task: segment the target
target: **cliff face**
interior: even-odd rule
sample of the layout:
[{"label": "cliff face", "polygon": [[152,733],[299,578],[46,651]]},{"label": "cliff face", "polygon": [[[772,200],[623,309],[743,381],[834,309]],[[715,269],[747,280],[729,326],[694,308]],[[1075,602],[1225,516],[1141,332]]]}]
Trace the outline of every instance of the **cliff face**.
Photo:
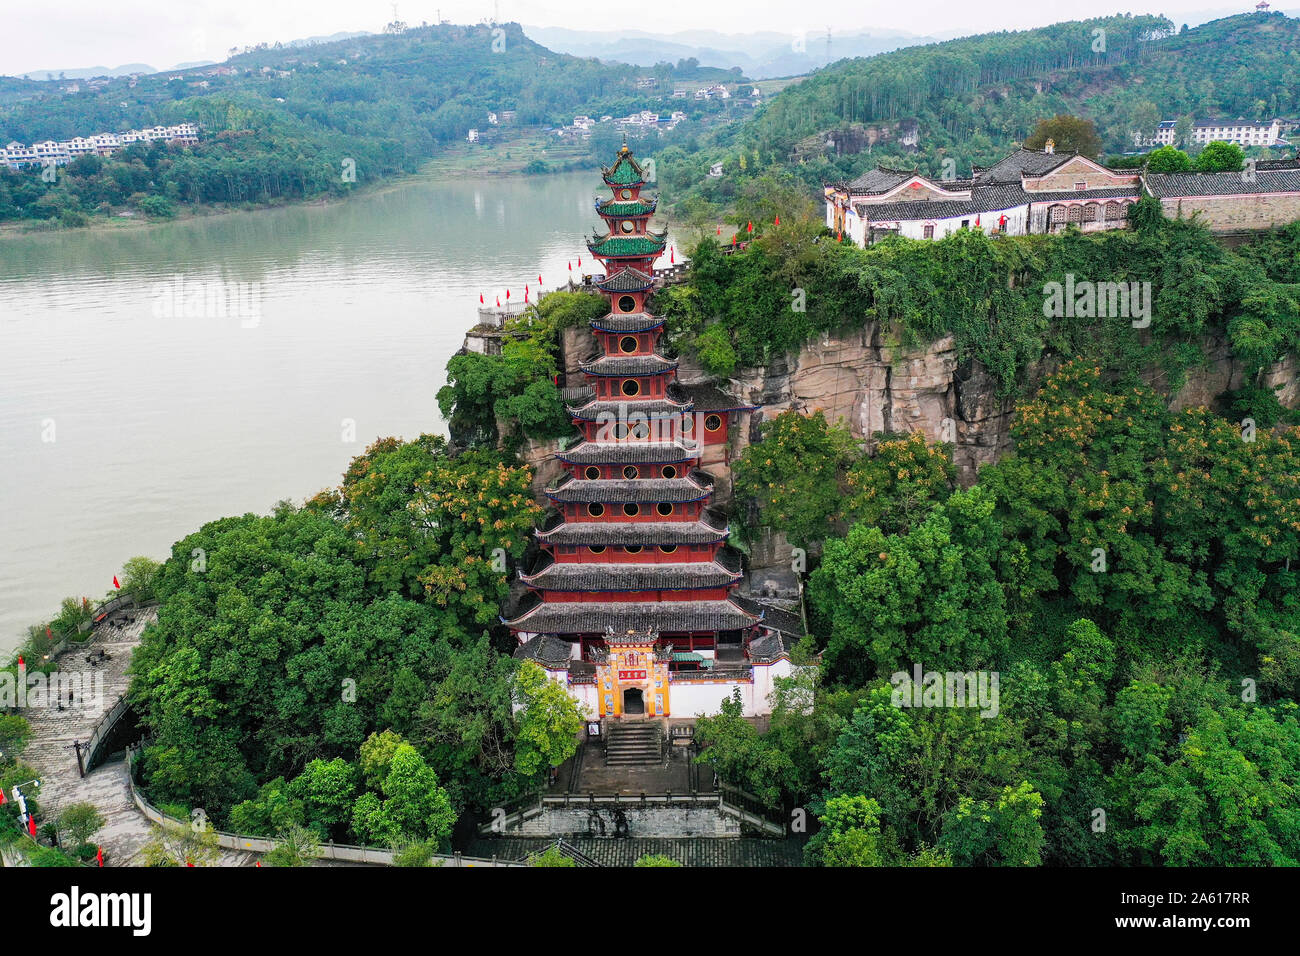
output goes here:
[{"label": "cliff face", "polygon": [[[765,367],[740,369],[729,383],[731,393],[764,407],[753,416],[750,438],[755,438],[762,421],[791,408],[809,412],[822,410],[829,421],[843,420],[854,436],[869,442],[875,432],[922,431],[930,440],[952,442],[960,483],[973,485],[979,468],[994,461],[1010,448],[1014,401],[997,397],[997,383],[978,360],[959,360],[952,337],[946,337],[921,348],[904,348],[897,330],[870,323],[854,333],[823,337]],[[1224,391],[1241,387],[1245,379],[1226,342],[1211,338],[1202,343],[1206,365],[1189,370],[1185,383],[1172,394],[1157,370],[1147,377],[1149,384],[1165,393],[1173,410],[1212,403]],[[1266,376],[1266,385],[1282,384],[1281,402],[1289,408],[1300,404],[1297,362],[1291,357],[1275,365]],[[1023,394],[1034,395],[1044,379],[1061,366],[1061,358],[1047,355],[1023,371]],[[687,383],[708,379],[703,370],[684,356],[680,376]]]},{"label": "cliff face", "polygon": [[[843,420],[854,436],[869,443],[874,432],[922,431],[930,440],[952,442],[960,484],[974,484],[979,469],[1010,449],[1014,402],[997,396],[996,382],[979,361],[959,359],[951,336],[917,348],[903,347],[898,330],[869,323],[860,329],[808,342],[799,352],[774,359],[768,366],[739,369],[722,387],[736,397],[763,406],[732,432],[731,445],[712,454],[701,465],[717,479],[716,505],[728,506],[731,496],[731,460],[760,435],[762,422],[791,408],[807,412],[822,410],[829,421]],[[1166,395],[1172,410],[1212,404],[1221,393],[1244,385],[1243,370],[1224,341],[1210,337],[1202,343],[1205,365],[1189,370],[1184,384],[1173,392],[1156,369],[1146,377],[1149,384]],[[535,492],[540,492],[563,471],[553,457],[559,442],[529,442],[521,454],[536,469]],[[1288,408],[1300,406],[1300,365],[1290,356],[1270,369],[1263,384],[1283,386],[1279,400]],[[791,551],[780,535],[768,534],[752,544],[751,565],[759,569],[788,564]],[[564,367],[572,376],[594,346],[585,329],[566,331],[563,337]],[[1047,355],[1023,371],[1023,394],[1034,395],[1043,380],[1060,366],[1062,359]],[[714,381],[689,354],[680,356],[679,380],[688,385]]]}]

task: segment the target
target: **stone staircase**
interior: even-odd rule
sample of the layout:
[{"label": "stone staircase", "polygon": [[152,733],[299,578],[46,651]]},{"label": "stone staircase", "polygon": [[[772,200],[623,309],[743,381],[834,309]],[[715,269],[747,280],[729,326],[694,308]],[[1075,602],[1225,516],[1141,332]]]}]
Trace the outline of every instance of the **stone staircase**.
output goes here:
[{"label": "stone staircase", "polygon": [[605,766],[648,766],[660,764],[663,758],[663,733],[659,722],[651,720],[625,720],[610,723],[605,751]]}]

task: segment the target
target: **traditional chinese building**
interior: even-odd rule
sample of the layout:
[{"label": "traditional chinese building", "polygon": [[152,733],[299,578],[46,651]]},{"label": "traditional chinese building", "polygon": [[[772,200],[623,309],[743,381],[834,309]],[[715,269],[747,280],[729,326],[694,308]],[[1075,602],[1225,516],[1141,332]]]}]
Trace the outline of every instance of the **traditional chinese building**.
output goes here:
[{"label": "traditional chinese building", "polygon": [[710,388],[689,389],[677,382],[678,362],[662,350],[663,321],[647,311],[647,299],[654,283],[654,262],[666,249],[666,235],[649,227],[657,200],[643,194],[646,174],[625,145],[602,175],[612,195],[595,203],[604,230],[586,243],[591,254],[606,266],[597,286],[609,301],[609,313],[590,324],[598,346],[593,359],[580,365],[584,384],[564,392],[580,440],[556,455],[566,473],[545,492],[551,507],[535,532],[541,553],[519,576],[525,591],[502,618],[520,640],[515,656],[534,660],[598,717],[694,715],[713,711],[738,688],[748,714],[767,713],[773,676],[790,673],[787,643],[798,627],[797,615],[760,605],[734,593],[743,576],[739,555],[727,549],[727,518],[709,506],[716,480],[700,467],[702,459],[713,460],[753,407]]}]

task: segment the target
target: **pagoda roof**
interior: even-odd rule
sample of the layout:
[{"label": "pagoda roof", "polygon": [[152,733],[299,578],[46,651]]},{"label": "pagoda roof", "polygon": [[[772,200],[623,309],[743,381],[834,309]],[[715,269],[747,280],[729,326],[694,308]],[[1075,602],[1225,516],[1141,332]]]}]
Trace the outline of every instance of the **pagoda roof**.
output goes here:
[{"label": "pagoda roof", "polygon": [[611,627],[617,632],[713,632],[748,629],[760,620],[728,599],[709,601],[601,602],[537,602],[531,605],[524,604],[513,618],[501,618],[511,629],[548,634],[603,633]]},{"label": "pagoda roof", "polygon": [[738,582],[743,576],[740,570],[727,567],[716,561],[686,563],[652,564],[551,562],[528,576],[521,572],[520,577],[529,587],[542,591],[619,592],[698,589],[727,587]]},{"label": "pagoda roof", "polygon": [[676,464],[697,459],[701,456],[698,442],[687,439],[680,439],[676,441],[636,441],[600,442],[582,441],[572,448],[556,452],[556,458],[564,463],[581,465],[596,464]]},{"label": "pagoda roof", "polygon": [[567,403],[578,403],[585,404],[595,397],[595,389],[589,384],[585,384],[564,387],[560,389],[561,399]]},{"label": "pagoda roof", "polygon": [[599,376],[636,376],[655,375],[675,370],[679,363],[657,354],[649,355],[604,355],[593,361],[580,363],[582,373]]},{"label": "pagoda roof", "polygon": [[601,258],[610,258],[629,257],[642,258],[659,255],[666,246],[666,236],[648,233],[644,235],[622,236],[597,236],[587,242],[587,247],[592,254]]},{"label": "pagoda roof", "polygon": [[621,270],[595,283],[602,290],[608,292],[625,292],[642,291],[652,286],[654,281],[653,276],[637,269],[629,267]]},{"label": "pagoda roof", "polygon": [[657,198],[644,198],[628,201],[612,199],[597,200],[595,207],[596,211],[602,216],[627,218],[647,216],[653,214],[657,207]]},{"label": "pagoda roof", "polygon": [[553,487],[546,489],[545,495],[553,501],[563,502],[619,504],[655,502],[676,503],[696,501],[708,497],[712,490],[713,480],[705,472],[693,472],[690,476],[675,478],[615,479],[577,479],[570,475]]},{"label": "pagoda roof", "polygon": [[620,150],[617,158],[613,165],[608,167],[602,167],[602,177],[607,184],[613,186],[636,186],[644,183],[644,172],[633,156],[629,148],[625,144]]},{"label": "pagoda roof", "polygon": [[630,416],[637,414],[648,416],[658,415],[662,416],[686,414],[693,410],[689,400],[675,400],[670,391],[670,397],[661,399],[634,400],[622,399],[597,399],[593,397],[582,404],[571,404],[566,406],[571,416],[579,419],[594,421],[601,420],[603,416],[614,416],[617,420],[630,422]]},{"label": "pagoda roof", "polygon": [[595,331],[616,332],[635,332],[646,331],[660,327],[664,324],[664,320],[648,313],[632,313],[610,314],[592,321],[590,325]]},{"label": "pagoda roof", "polygon": [[707,508],[702,519],[694,521],[605,521],[567,522],[557,513],[552,513],[535,534],[539,540],[548,545],[573,545],[617,547],[640,546],[676,546],[718,543],[725,540],[729,533],[724,515]]}]

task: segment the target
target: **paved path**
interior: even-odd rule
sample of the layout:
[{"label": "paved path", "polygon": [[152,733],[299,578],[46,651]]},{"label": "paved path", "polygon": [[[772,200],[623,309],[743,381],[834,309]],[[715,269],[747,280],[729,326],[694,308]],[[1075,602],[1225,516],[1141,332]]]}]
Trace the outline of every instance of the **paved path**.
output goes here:
[{"label": "paved path", "polygon": [[[28,707],[20,711],[32,726],[32,736],[20,759],[37,769],[42,784],[39,798],[43,821],[53,819],[68,804],[85,801],[93,803],[106,820],[106,825],[91,838],[105,849],[106,865],[124,866],[139,865],[138,853],[151,837],[151,824],[131,801],[125,760],[120,758],[100,765],[83,779],[79,776],[73,741],[80,740],[84,747],[103,711],[111,707],[130,685],[126,670],[146,625],[156,619],[155,609],[137,612],[135,622],[118,627],[99,625],[86,645],[66,651],[58,660],[61,673],[79,675],[87,691],[85,705],[76,695],[70,708],[64,691],[62,711],[53,706]],[[253,854],[223,850],[219,866],[252,865]],[[92,668],[85,660],[90,648],[105,650],[110,659]]]}]

